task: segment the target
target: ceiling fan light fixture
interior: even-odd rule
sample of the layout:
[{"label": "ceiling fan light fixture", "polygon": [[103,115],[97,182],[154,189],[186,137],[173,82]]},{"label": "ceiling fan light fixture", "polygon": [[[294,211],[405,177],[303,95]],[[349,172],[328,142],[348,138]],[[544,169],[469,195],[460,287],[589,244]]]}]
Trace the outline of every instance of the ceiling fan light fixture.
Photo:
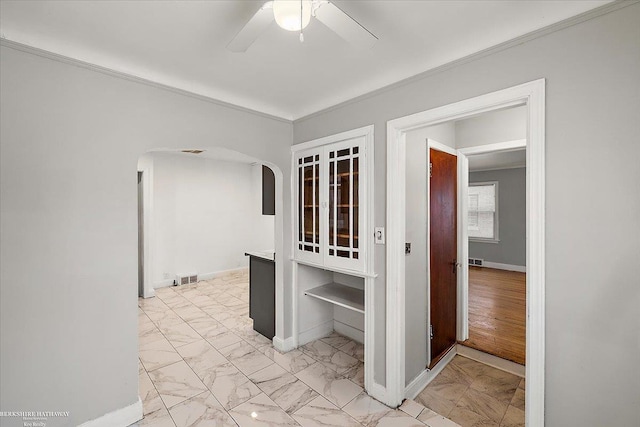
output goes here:
[{"label": "ceiling fan light fixture", "polygon": [[312,10],[312,0],[273,0],[273,12],[276,23],[282,28],[289,31],[300,31],[305,28],[310,22]]}]

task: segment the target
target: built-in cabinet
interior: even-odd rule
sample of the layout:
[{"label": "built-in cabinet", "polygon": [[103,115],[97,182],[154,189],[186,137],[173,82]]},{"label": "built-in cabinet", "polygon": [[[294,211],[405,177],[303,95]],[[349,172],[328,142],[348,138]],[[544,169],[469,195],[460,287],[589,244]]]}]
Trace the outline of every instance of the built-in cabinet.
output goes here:
[{"label": "built-in cabinet", "polygon": [[364,160],[366,154],[365,137],[358,137],[342,141],[294,152],[294,164],[296,168],[296,230],[295,259],[306,261],[329,268],[334,267],[348,270],[365,271],[366,254],[364,249],[366,244],[367,234],[362,232],[366,229],[365,209],[361,205],[365,200],[362,189],[365,180],[366,166]]},{"label": "built-in cabinet", "polygon": [[293,333],[296,345],[301,345],[328,335],[335,331],[365,345],[365,385],[373,380],[373,284],[376,276],[373,270],[373,180],[369,173],[373,171],[373,125],[301,144],[292,147],[292,212],[294,220],[292,225],[294,304],[294,318]]}]

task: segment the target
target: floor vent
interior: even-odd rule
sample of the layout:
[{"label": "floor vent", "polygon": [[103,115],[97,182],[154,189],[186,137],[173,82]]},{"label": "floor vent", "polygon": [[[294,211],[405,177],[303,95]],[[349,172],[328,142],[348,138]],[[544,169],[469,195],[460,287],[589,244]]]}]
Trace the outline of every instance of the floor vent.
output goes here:
[{"label": "floor vent", "polygon": [[484,259],[473,258],[469,258],[468,261],[469,266],[483,266]]},{"label": "floor vent", "polygon": [[175,285],[185,285],[197,283],[198,279],[197,273],[191,273],[187,274],[180,274],[176,275]]}]

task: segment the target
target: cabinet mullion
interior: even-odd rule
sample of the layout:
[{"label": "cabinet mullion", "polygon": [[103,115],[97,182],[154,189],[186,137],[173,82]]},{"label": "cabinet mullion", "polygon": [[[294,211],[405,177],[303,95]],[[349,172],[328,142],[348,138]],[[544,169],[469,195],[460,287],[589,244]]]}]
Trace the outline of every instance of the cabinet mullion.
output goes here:
[{"label": "cabinet mullion", "polygon": [[301,167],[312,166],[313,173],[309,170],[303,171],[304,179],[298,184],[307,186],[302,192],[307,208],[300,210],[300,216],[308,242],[303,243],[302,250],[298,250],[296,256],[303,261],[309,261],[330,267],[360,270],[365,268],[365,237],[360,237],[368,226],[361,221],[367,208],[362,205],[362,187],[367,181],[362,176],[367,170],[361,163],[364,147],[362,138],[352,138],[297,152],[303,159]]},{"label": "cabinet mullion", "polygon": [[354,229],[354,221],[353,212],[354,208],[353,201],[354,181],[353,158],[353,147],[350,148],[349,167],[350,172],[349,179],[349,257],[353,259],[353,251],[354,247],[353,243],[354,237],[353,233]]}]

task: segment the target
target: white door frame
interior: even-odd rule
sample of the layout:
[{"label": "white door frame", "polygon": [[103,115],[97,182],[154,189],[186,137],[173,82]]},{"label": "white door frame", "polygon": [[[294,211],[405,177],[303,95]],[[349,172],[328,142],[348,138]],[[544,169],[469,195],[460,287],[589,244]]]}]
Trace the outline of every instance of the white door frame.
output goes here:
[{"label": "white door frame", "polygon": [[468,294],[469,288],[469,266],[467,261],[469,257],[468,217],[467,213],[468,207],[468,200],[467,196],[469,185],[468,179],[469,173],[468,156],[472,155],[494,153],[526,148],[527,146],[526,139],[509,141],[463,148],[457,150],[458,156],[458,260],[465,260],[461,264],[461,270],[458,276],[458,286],[457,333],[457,341],[466,341],[469,337],[469,325],[468,308],[469,298]]},{"label": "white door frame", "polygon": [[143,266],[143,298],[150,298],[155,296],[155,291],[152,280],[151,274],[152,256],[152,242],[153,238],[152,234],[153,226],[153,203],[154,199],[153,194],[153,167],[142,167],[137,170],[142,173],[141,177],[143,190],[143,257],[144,261]]},{"label": "white door frame", "polygon": [[545,80],[541,79],[520,85],[389,121],[387,125],[387,258],[386,285],[387,306],[386,329],[386,402],[392,405],[400,405],[405,396],[405,235],[406,185],[405,181],[406,135],[408,131],[504,108],[526,104],[528,117],[527,144],[527,312],[526,345],[526,422],[528,426],[544,426],[544,406],[545,344],[544,337],[545,311],[544,307],[545,269],[544,235],[545,229],[545,173],[544,160],[545,138]]}]

